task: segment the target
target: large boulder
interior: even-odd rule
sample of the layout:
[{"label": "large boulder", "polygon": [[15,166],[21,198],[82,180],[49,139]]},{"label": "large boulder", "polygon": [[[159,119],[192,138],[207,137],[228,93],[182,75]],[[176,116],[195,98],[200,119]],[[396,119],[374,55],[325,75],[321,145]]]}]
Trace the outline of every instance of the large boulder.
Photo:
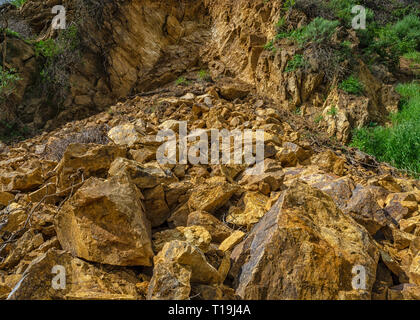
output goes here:
[{"label": "large boulder", "polygon": [[[133,272],[104,266],[94,266],[63,251],[55,249],[50,250],[34,259],[29,265],[23,274],[21,279],[12,290],[8,297],[9,300],[46,300],[67,299],[124,300],[140,299],[141,297],[137,292],[136,285],[139,281]],[[60,286],[61,288],[54,287],[53,282]],[[54,267],[56,267],[58,273],[53,273]],[[53,279],[58,276],[57,280]],[[62,284],[60,280],[64,280]]]},{"label": "large boulder", "polygon": [[116,146],[106,145],[84,144],[75,143],[69,145],[58,167],[57,174],[57,186],[59,191],[65,190],[93,176],[102,178],[106,177],[109,168],[114,159],[126,156],[126,150]]},{"label": "large boulder", "polygon": [[72,198],[65,203],[55,218],[55,224],[58,238],[63,248],[78,257],[91,261],[107,264],[123,266],[150,266],[153,255],[151,239],[151,226],[144,212],[141,193],[133,183],[126,177],[113,177],[107,180],[92,178],[88,179]]},{"label": "large boulder", "polygon": [[[236,293],[244,299],[337,299],[349,296],[360,298],[370,294],[376,275],[376,269],[379,257],[378,250],[373,240],[366,230],[351,218],[340,211],[328,195],[300,181],[295,181],[281,196],[278,201],[253,229],[246,239],[237,246],[232,253],[233,263],[231,274],[236,276]],[[355,266],[363,266],[366,271],[366,291],[353,291],[352,282],[354,275],[352,271]]]},{"label": "large boulder", "polygon": [[187,242],[175,240],[165,244],[163,248],[154,259],[154,266],[153,275],[149,285],[147,298],[150,300],[183,300],[188,299],[191,291],[191,283],[206,284],[217,284],[222,281],[218,270],[213,267],[206,259],[205,255],[196,247]]}]

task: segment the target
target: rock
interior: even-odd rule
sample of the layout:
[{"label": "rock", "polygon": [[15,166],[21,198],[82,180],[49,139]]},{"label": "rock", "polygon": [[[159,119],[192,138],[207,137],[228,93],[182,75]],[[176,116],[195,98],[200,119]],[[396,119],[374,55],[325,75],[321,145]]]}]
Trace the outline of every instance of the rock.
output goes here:
[{"label": "rock", "polygon": [[0,184],[1,188],[0,191],[4,191],[9,192],[14,190],[23,191],[23,192],[32,190],[41,185],[44,181],[42,174],[42,170],[39,166],[34,168],[28,167],[19,167],[16,171],[10,172],[0,172]]},{"label": "rock", "polygon": [[243,199],[244,208],[232,207],[226,219],[227,222],[238,226],[243,226],[250,227],[256,223],[265,215],[266,211],[266,203],[268,202],[269,198],[259,192],[246,192]]},{"label": "rock", "polygon": [[[352,291],[352,267],[360,265],[366,269],[366,291],[370,292],[374,283],[379,255],[373,240],[364,228],[355,223],[353,219],[342,213],[333,202],[330,197],[302,182],[295,181],[288,190],[284,192],[276,204],[253,229],[247,238],[235,248],[232,254],[233,263],[232,274],[238,273],[236,278],[237,284],[236,293],[244,299],[336,299]],[[365,297],[365,292],[358,293],[359,298]]]},{"label": "rock", "polygon": [[285,142],[282,148],[280,148],[276,155],[276,159],[280,162],[283,167],[292,167],[296,166],[298,162],[301,162],[308,158],[309,156],[305,150],[299,146],[293,143],[289,142]]},{"label": "rock", "polygon": [[27,218],[27,212],[26,212],[24,207],[18,204],[13,202],[3,210],[6,214],[5,218],[0,225],[0,231],[5,233],[8,232],[13,232],[22,228]]},{"label": "rock", "polygon": [[209,246],[212,240],[212,237],[208,231],[204,227],[200,226],[192,226],[188,227],[178,227],[174,229],[167,230],[159,232],[153,234],[153,246],[156,252],[160,252],[165,244],[174,240],[184,241],[189,243],[194,246],[198,247],[201,251],[205,253],[209,250]]},{"label": "rock", "polygon": [[233,83],[225,83],[220,89],[220,95],[227,100],[234,101],[232,100],[238,99],[242,99],[246,97],[250,92],[249,88],[248,88],[244,86],[237,85]]},{"label": "rock", "polygon": [[146,163],[150,161],[156,160],[156,154],[157,148],[152,146],[146,146],[141,149],[137,150],[130,150],[129,152],[134,161],[138,162],[138,163],[142,164]]},{"label": "rock", "polygon": [[236,230],[227,238],[220,244],[219,249],[220,250],[224,252],[230,251],[238,244],[242,241],[245,236],[245,233],[239,230]]},{"label": "rock", "polygon": [[312,164],[315,164],[328,172],[331,172],[341,177],[344,173],[344,169],[345,159],[337,156],[335,153],[330,150],[327,151],[316,155],[311,159]]},{"label": "rock", "polygon": [[187,226],[199,226],[203,227],[208,230],[211,235],[214,242],[220,243],[230,236],[232,233],[234,231],[221,221],[212,215],[208,213],[201,211],[196,211],[188,214]]},{"label": "rock", "polygon": [[[85,180],[91,177],[105,178],[112,162],[119,157],[125,157],[126,153],[125,149],[115,146],[111,146],[88,144],[81,144],[77,143],[69,145],[57,169],[57,184],[58,192],[65,190],[79,183],[84,179]],[[72,192],[68,189],[68,193]]]},{"label": "rock", "polygon": [[[82,299],[109,300],[132,300],[141,298],[138,294],[136,288],[137,278],[131,271],[125,271],[98,265],[98,266],[91,265],[82,260],[73,257],[68,253],[54,249],[51,249],[33,260],[23,274],[22,279],[14,288],[8,298],[10,300],[40,300],[63,299],[73,299],[78,300]],[[54,266],[60,266],[64,267],[65,273],[65,289],[61,290],[53,289],[52,282],[56,274],[52,272]]]},{"label": "rock", "polygon": [[204,211],[212,213],[227,203],[227,202],[231,197],[238,189],[238,187],[221,180],[216,180],[208,179],[206,183],[195,188],[190,197],[188,201],[188,205],[191,211]]},{"label": "rock", "polygon": [[149,167],[144,166],[134,161],[123,158],[119,158],[114,161],[110,167],[109,172],[109,176],[122,176],[127,175],[139,189],[148,189],[153,188],[157,186],[162,183],[169,183],[173,182],[177,180],[177,178],[170,174],[165,172],[161,169],[153,166]]},{"label": "rock", "polygon": [[151,226],[146,217],[141,199],[142,195],[133,183],[126,177],[112,177],[107,180],[92,178],[88,179],[72,198],[65,203],[55,219],[55,224],[58,238],[63,248],[76,256],[90,261],[121,266],[150,266],[153,255],[151,239]]},{"label": "rock", "polygon": [[3,206],[8,206],[9,204],[15,197],[14,195],[8,192],[4,192],[0,191],[0,209],[2,205]]},{"label": "rock", "polygon": [[370,188],[365,188],[361,186],[357,186],[353,193],[352,197],[351,197],[343,211],[344,212],[350,215],[359,223],[364,226],[368,230],[371,235],[373,235],[383,227],[387,225],[392,225],[393,221],[387,216],[385,212],[378,204],[375,196],[373,192],[371,192]]},{"label": "rock", "polygon": [[355,187],[353,180],[348,177],[344,177],[336,179],[334,176],[332,179],[327,175],[323,175],[326,177],[320,181],[313,183],[312,184],[310,180],[308,181],[303,177],[300,179],[308,183],[312,186],[326,193],[331,196],[333,200],[340,209],[344,209],[346,207],[347,203],[352,196],[353,191]]},{"label": "rock", "polygon": [[15,242],[11,244],[8,250],[10,253],[0,265],[0,269],[7,269],[12,268],[17,265],[22,258],[30,252],[35,249],[39,247],[44,241],[42,234],[35,234],[33,230],[28,230],[24,235]]},{"label": "rock", "polygon": [[175,240],[165,244],[163,248],[154,259],[154,266],[153,275],[149,286],[147,300],[179,300],[188,299],[191,289],[190,283],[209,284],[216,284],[220,282],[220,276],[218,271],[211,265],[207,261],[203,253],[196,247],[186,242]]},{"label": "rock", "polygon": [[108,136],[115,144],[123,146],[133,147],[133,146],[141,141],[141,136],[137,131],[135,125],[131,124],[123,124],[125,125],[120,125],[113,128],[108,132]]},{"label": "rock", "polygon": [[249,169],[245,171],[243,176],[239,182],[240,185],[245,186],[248,190],[255,191],[260,190],[263,184],[268,184],[270,191],[278,191],[282,185],[284,180],[284,172],[281,170],[266,172],[262,174],[255,174],[255,169]]},{"label": "rock", "polygon": [[39,202],[43,199],[43,203],[54,204],[56,203],[59,198],[55,196],[53,196],[56,192],[56,187],[55,183],[48,183],[39,189],[29,194],[30,201],[33,202]]},{"label": "rock", "polygon": [[420,300],[420,286],[413,284],[403,283],[405,284],[400,284],[396,286],[394,286],[388,289],[388,300]]},{"label": "rock", "polygon": [[408,274],[410,279],[410,283],[414,283],[415,284],[420,285],[420,254],[418,254],[413,258]]},{"label": "rock", "polygon": [[170,214],[170,210],[165,199],[165,193],[162,185],[159,185],[153,188],[144,190],[144,202],[146,211],[146,215],[153,227],[157,227],[165,223],[168,218]]}]

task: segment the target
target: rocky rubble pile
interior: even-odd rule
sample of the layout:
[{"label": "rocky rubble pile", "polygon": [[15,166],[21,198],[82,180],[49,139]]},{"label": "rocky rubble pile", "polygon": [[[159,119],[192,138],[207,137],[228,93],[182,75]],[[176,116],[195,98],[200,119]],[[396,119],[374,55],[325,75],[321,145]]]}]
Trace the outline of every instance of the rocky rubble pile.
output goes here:
[{"label": "rocky rubble pile", "polygon": [[[420,182],[400,175],[386,165],[374,166],[368,156],[356,152],[350,157],[347,149],[324,147],[313,130],[304,134],[292,114],[276,109],[271,101],[261,100],[246,86],[230,84],[184,88],[184,95],[174,93],[139,96],[114,106],[109,111],[81,121],[69,123],[64,127],[9,147],[0,146],[0,299],[19,299],[420,299]],[[179,121],[187,121],[189,129],[264,130],[264,173],[256,175],[253,165],[159,164],[156,155],[161,143],[156,138],[161,129],[179,130]],[[108,138],[99,143],[80,143],[75,134],[100,127]],[[367,274],[364,288],[356,290],[352,285],[354,266],[362,266]],[[65,272],[65,288],[54,289],[54,266],[63,266]],[[60,144],[66,151],[57,158],[51,156]]]}]

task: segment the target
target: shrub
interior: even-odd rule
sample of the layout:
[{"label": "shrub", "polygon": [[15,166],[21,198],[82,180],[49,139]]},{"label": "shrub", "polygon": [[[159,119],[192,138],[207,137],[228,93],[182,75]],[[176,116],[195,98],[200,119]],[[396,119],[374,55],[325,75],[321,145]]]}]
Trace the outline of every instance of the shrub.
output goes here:
[{"label": "shrub", "polygon": [[302,43],[303,42],[313,41],[319,43],[324,41],[329,40],[334,33],[339,24],[339,21],[332,21],[324,19],[320,17],[318,17],[313,20],[304,28],[302,33],[299,37],[298,41]]},{"label": "shrub", "polygon": [[16,7],[19,8],[27,1],[25,0],[12,0],[10,3]]},{"label": "shrub", "polygon": [[412,62],[416,64],[420,64],[420,52],[416,51],[411,51],[413,52],[409,52],[405,54],[404,53],[404,58],[405,58],[412,61]]},{"label": "shrub", "polygon": [[176,85],[188,85],[188,82],[185,77],[182,76],[180,77],[176,80]]},{"label": "shrub", "polygon": [[0,100],[6,99],[6,98],[12,94],[16,87],[16,83],[20,80],[21,80],[20,76],[17,74],[15,69],[5,70],[1,65],[0,67]]},{"label": "shrub", "polygon": [[386,127],[364,128],[355,130],[352,145],[364,151],[377,157],[378,160],[388,162],[398,168],[408,170],[415,176],[419,177],[420,173],[420,109],[420,85],[414,83],[398,85],[397,90],[402,95],[402,107],[399,113],[391,115],[392,126]]},{"label": "shrub", "polygon": [[302,54],[296,54],[293,58],[293,59],[289,61],[285,69],[285,72],[291,72],[304,67],[306,64],[306,63]]},{"label": "shrub", "polygon": [[211,78],[208,72],[209,71],[204,70],[200,70],[199,72],[199,76],[200,80],[205,81],[209,81]]},{"label": "shrub", "polygon": [[69,85],[69,78],[71,70],[80,60],[80,43],[77,25],[73,24],[66,29],[62,31],[56,39],[49,39],[37,42],[35,45],[35,51],[36,55],[39,59],[43,59],[43,67],[40,73],[42,81],[42,90],[45,94],[59,105],[64,101],[68,91]]},{"label": "shrub", "polygon": [[340,83],[339,88],[351,94],[359,95],[363,93],[364,89],[363,85],[358,78],[353,75],[351,75]]}]

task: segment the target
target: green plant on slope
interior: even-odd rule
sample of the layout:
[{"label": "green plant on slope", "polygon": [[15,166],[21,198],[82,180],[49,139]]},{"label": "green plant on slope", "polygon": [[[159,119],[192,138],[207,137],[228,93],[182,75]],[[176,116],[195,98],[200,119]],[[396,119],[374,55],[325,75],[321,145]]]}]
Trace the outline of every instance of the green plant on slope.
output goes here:
[{"label": "green plant on slope", "polygon": [[416,83],[410,83],[397,86],[397,90],[402,97],[402,109],[397,113],[391,115],[392,126],[385,127],[378,126],[373,128],[364,128],[355,130],[352,143],[351,145],[377,157],[381,161],[387,162],[398,168],[408,170],[415,176],[420,176],[420,112],[420,85]]},{"label": "green plant on slope", "polygon": [[351,94],[359,95],[363,93],[364,89],[363,85],[358,78],[353,75],[351,75],[340,83],[339,88]]},{"label": "green plant on slope", "polygon": [[9,2],[13,5],[18,8],[19,8],[24,4],[25,4],[27,0],[12,0],[14,1]]},{"label": "green plant on slope", "polygon": [[289,61],[285,69],[285,71],[286,73],[291,72],[304,67],[306,64],[306,63],[302,54],[296,54],[293,58],[293,59]]},{"label": "green plant on slope", "polygon": [[19,75],[17,74],[15,69],[5,70],[1,65],[0,67],[0,99],[5,99],[12,94],[16,87],[17,82],[21,79]]}]

